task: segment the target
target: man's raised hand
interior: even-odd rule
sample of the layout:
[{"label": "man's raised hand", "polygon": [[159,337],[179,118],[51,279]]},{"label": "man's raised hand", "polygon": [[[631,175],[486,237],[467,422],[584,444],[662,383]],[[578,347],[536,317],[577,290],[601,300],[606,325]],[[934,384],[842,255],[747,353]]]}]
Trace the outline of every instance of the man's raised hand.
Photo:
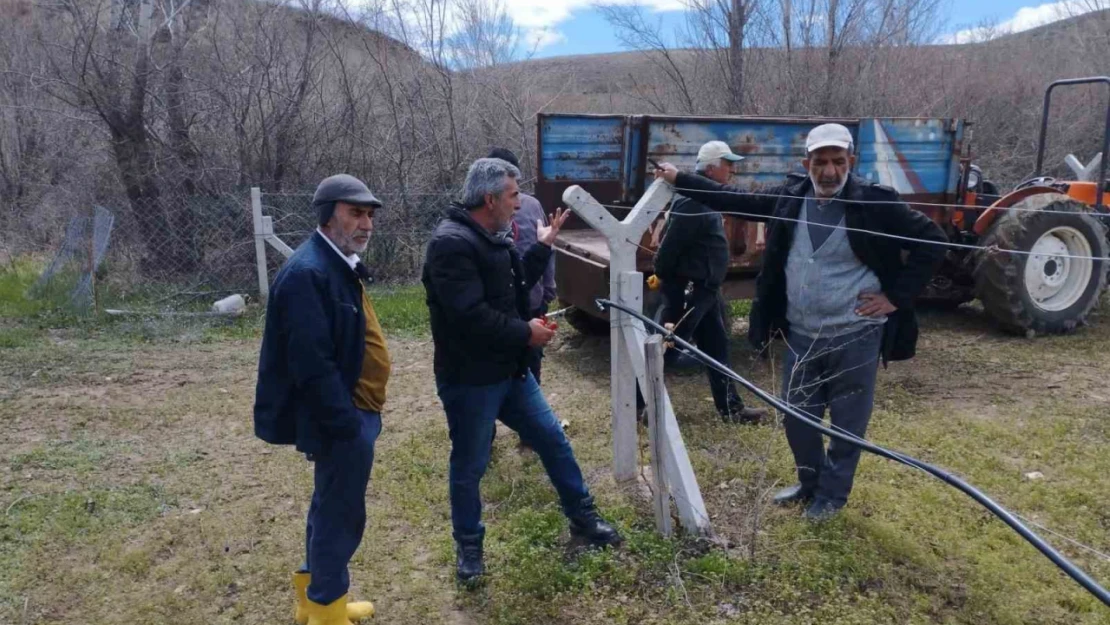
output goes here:
[{"label": "man's raised hand", "polygon": [[549,225],[543,225],[542,220],[537,220],[537,240],[544,245],[551,246],[554,242],[562,226],[570,215],[570,210],[563,208],[559,208],[553,216]]},{"label": "man's raised hand", "polygon": [[669,163],[662,163],[654,171],[654,175],[656,179],[662,179],[671,184],[675,184],[679,170],[673,165]]}]

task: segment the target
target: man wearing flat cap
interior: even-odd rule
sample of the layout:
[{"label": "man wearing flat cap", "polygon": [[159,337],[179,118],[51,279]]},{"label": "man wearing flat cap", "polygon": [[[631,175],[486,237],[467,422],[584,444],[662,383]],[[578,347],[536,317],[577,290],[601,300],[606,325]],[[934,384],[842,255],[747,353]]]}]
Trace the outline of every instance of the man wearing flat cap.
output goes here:
[{"label": "man wearing flat cap", "polygon": [[[753,194],[741,188],[678,172],[672,164],[662,164],[655,175],[675,185],[678,192],[718,211],[743,213],[745,219],[768,222],[764,256],[750,315],[749,342],[762,352],[775,337],[786,339],[783,378],[784,400],[820,421],[828,410],[833,426],[863,438],[872,412],[877,371],[880,362],[910,359],[915,353],[918,331],[914,302],[944,258],[944,232],[925,215],[908,207],[894,189],[871,183],[850,173],[855,163],[851,130],[840,124],[822,124],[812,129],[806,139],[805,174],[791,174],[785,184]],[[778,493],[773,500],[780,505],[804,504],[806,518],[819,521],[837,514],[847,503],[860,456],[860,448],[834,439],[826,447],[820,433],[798,420],[787,418],[783,426],[796,463],[798,483]]]},{"label": "man wearing flat cap", "polygon": [[347,565],[361,542],[366,521],[365,496],[374,456],[374,445],[382,427],[381,415],[391,364],[385,339],[364,284],[370,276],[360,259],[372,234],[374,212],[382,205],[361,180],[341,173],[321,181],[312,200],[318,215],[318,230],[302,244],[275,277],[267,307],[254,410],[255,435],[268,443],[294,446],[314,463],[314,491],[308,511],[304,565],[292,575],[297,598],[295,621],[301,625],[343,625],[374,614],[371,602],[348,602],[349,578]]}]

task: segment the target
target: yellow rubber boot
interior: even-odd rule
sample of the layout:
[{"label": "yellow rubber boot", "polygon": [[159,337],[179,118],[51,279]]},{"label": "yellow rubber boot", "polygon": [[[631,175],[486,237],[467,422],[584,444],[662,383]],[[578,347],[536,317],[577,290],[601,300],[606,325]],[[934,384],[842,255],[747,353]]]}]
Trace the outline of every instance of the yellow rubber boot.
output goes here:
[{"label": "yellow rubber boot", "polygon": [[[295,572],[292,577],[296,595],[295,618],[296,625],[306,625],[309,620],[307,589],[311,580],[310,573],[304,572]],[[348,621],[356,621],[374,616],[374,605],[368,601],[360,602],[346,602],[346,613]]]},{"label": "yellow rubber boot", "polygon": [[307,625],[354,625],[347,616],[347,611],[348,597],[344,595],[330,604],[326,605],[319,604],[307,599],[307,608],[306,610],[308,617]]}]

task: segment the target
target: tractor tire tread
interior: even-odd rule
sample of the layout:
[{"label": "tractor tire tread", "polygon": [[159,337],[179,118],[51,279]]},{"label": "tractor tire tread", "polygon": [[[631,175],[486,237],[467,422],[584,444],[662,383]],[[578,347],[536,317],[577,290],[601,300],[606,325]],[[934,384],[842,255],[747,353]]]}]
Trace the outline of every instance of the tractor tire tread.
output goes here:
[{"label": "tractor tire tread", "polygon": [[[1040,316],[1024,296],[1024,271],[1026,255],[1011,254],[994,250],[1013,250],[1030,251],[1021,247],[1031,247],[1030,232],[1042,229],[1044,219],[1059,221],[1058,212],[1074,212],[1078,215],[1090,215],[1085,206],[1061,194],[1043,194],[1027,198],[999,218],[979,243],[984,249],[979,251],[975,260],[975,291],[985,310],[1005,330],[1024,335],[1070,333],[1081,325],[1085,325],[1087,317],[1097,304],[1106,285],[1108,262],[1096,261],[1096,274],[1097,286],[1094,292],[1070,318],[1051,320]],[[1089,217],[1084,222],[1093,228],[1098,237],[1093,251],[1095,256],[1105,257],[1107,253],[1106,227],[1098,220]]]}]

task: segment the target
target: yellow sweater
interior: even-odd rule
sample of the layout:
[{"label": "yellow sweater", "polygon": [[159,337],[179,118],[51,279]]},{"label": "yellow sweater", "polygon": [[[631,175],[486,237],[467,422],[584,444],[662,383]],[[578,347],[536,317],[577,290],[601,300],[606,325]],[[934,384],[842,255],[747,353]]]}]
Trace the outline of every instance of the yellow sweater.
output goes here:
[{"label": "yellow sweater", "polygon": [[363,288],[362,305],[366,321],[365,344],[365,351],[361,374],[353,393],[354,404],[361,410],[379,412],[383,409],[386,397],[386,388],[391,371],[391,362],[383,331],[366,290]]}]

